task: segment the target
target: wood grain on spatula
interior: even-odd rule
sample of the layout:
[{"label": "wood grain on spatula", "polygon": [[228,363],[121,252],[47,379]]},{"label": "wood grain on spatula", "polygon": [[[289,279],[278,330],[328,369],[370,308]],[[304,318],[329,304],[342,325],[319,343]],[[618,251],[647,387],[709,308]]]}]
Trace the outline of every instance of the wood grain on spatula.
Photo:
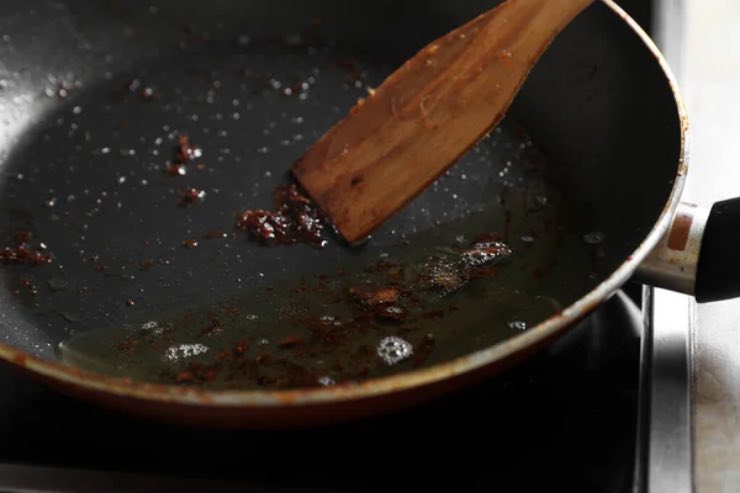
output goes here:
[{"label": "wood grain on spatula", "polygon": [[392,74],[365,100],[358,103],[345,118],[325,134],[292,168],[295,177],[325,213],[348,242],[353,243],[362,239],[423,190],[493,128],[502,118],[531,69],[556,35],[593,0],[509,0],[431,43]]}]

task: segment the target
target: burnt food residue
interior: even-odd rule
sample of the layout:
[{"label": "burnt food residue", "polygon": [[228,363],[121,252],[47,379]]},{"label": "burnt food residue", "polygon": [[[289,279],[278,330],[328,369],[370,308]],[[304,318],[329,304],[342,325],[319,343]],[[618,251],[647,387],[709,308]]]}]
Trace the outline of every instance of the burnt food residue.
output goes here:
[{"label": "burnt food residue", "polygon": [[32,245],[33,235],[31,231],[22,231],[15,235],[15,244],[11,246],[7,246],[0,250],[0,262],[7,264],[41,265],[52,263],[53,259],[52,255],[47,251],[44,243],[38,242]]},{"label": "burnt food residue", "polygon": [[299,192],[296,184],[277,186],[273,192],[275,209],[271,211],[259,209],[248,209],[238,215],[236,224],[237,228],[248,232],[257,240],[268,245],[290,245],[300,243],[309,244],[318,248],[324,247],[327,243],[323,236],[324,224],[319,210],[309,198]]}]

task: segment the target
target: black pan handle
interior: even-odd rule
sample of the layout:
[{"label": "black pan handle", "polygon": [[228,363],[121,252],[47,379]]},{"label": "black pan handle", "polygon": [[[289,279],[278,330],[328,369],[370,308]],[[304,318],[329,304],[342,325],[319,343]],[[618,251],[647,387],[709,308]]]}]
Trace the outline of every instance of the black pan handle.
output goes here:
[{"label": "black pan handle", "polygon": [[711,209],[704,230],[698,260],[695,287],[695,295],[698,302],[707,302],[740,297],[740,197],[715,203]]},{"label": "black pan handle", "polygon": [[640,281],[660,287],[693,295],[698,302],[710,302],[740,297],[740,197],[715,203],[710,210],[687,203],[680,204],[667,233],[649,256],[639,268],[636,277]]}]

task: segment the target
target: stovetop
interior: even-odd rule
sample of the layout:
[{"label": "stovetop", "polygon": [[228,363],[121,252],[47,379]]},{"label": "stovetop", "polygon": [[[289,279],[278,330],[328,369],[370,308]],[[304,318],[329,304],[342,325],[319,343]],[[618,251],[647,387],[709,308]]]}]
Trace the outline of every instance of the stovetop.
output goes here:
[{"label": "stovetop", "polygon": [[[620,292],[581,325],[531,360],[480,386],[399,414],[325,428],[274,432],[260,432],[194,429],[148,422],[110,412],[57,394],[4,366],[0,372],[0,450],[0,462],[77,470],[98,470],[105,474],[54,477],[54,470],[39,470],[36,487],[100,490],[111,481],[110,470],[135,474],[135,490],[143,490],[146,483],[140,474],[214,480],[261,489],[308,488],[349,491],[395,488],[502,488],[506,490],[542,490],[631,491],[636,460],[641,313],[629,297]],[[0,489],[12,487],[13,475],[35,475],[23,469],[0,469]]]}]

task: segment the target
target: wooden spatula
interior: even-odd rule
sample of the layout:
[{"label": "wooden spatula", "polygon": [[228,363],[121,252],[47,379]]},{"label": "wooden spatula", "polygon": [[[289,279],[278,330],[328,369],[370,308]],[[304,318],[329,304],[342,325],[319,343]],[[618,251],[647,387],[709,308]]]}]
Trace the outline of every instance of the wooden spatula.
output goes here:
[{"label": "wooden spatula", "polygon": [[325,134],[292,168],[295,177],[326,214],[348,242],[354,243],[362,239],[425,188],[484,136],[501,120],[529,72],[557,34],[594,0],[509,0],[428,45],[391,75],[364,101],[359,102],[344,119]]}]

